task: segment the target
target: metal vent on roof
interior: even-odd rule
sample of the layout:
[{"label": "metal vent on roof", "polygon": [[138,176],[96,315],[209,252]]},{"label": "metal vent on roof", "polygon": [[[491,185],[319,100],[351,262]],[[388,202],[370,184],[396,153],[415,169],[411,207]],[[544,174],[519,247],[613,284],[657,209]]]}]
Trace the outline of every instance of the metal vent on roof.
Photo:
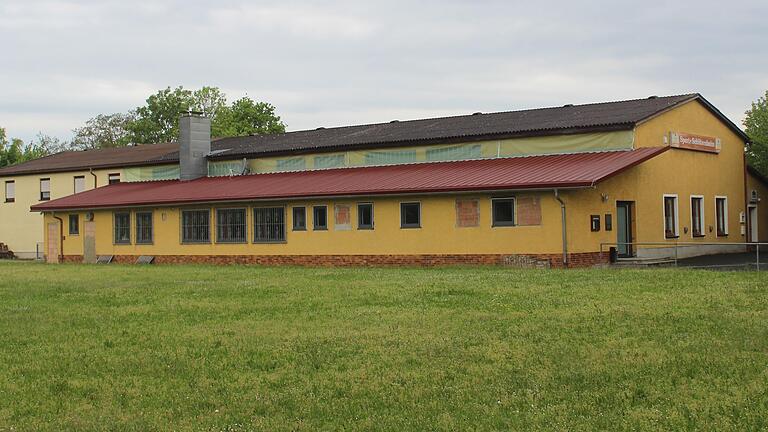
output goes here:
[{"label": "metal vent on roof", "polygon": [[324,127],[320,127],[316,128],[316,130],[323,130],[327,128]]},{"label": "metal vent on roof", "polygon": [[397,123],[400,121],[396,119],[394,120],[392,120],[388,123]]},{"label": "metal vent on roof", "polygon": [[152,264],[155,258],[154,256],[145,256],[141,255],[143,256],[139,256],[136,262],[136,264]]},{"label": "metal vent on roof", "polygon": [[103,256],[98,256],[97,259],[96,263],[99,264],[110,264],[112,261],[114,257],[113,255],[101,255]]},{"label": "metal vent on roof", "polygon": [[484,113],[480,112],[475,112],[471,115],[481,115]]},{"label": "metal vent on roof", "polygon": [[647,98],[649,99],[655,99],[659,97],[655,95],[654,95],[652,95]]},{"label": "metal vent on roof", "polygon": [[572,107],[575,105],[573,104],[567,104],[563,105],[563,107]]}]

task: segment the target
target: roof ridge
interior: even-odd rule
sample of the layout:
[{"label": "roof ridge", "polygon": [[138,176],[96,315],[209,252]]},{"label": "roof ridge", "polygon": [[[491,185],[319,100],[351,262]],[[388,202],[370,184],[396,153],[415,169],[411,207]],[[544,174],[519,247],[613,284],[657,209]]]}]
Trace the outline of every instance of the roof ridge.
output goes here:
[{"label": "roof ridge", "polygon": [[[469,117],[476,115],[477,114],[463,114],[418,118],[403,120],[393,120],[382,122],[363,123],[359,124],[339,126],[321,127],[313,129],[302,129],[294,131],[288,131],[280,133],[263,135],[273,137],[282,136],[294,133],[309,132],[313,132],[323,130],[336,130],[360,127],[382,126],[394,123],[398,124],[422,121],[450,119]],[[641,101],[650,99],[650,97],[626,99],[578,104],[569,104],[554,106],[531,108],[527,108],[480,113],[482,115],[490,115],[540,111],[544,110],[559,109],[567,107],[580,107],[621,103]],[[696,97],[701,97],[700,93],[695,92],[674,95],[656,96],[652,98],[657,99],[670,99],[686,97],[692,99]],[[235,136],[231,137],[224,137],[221,139],[234,138],[241,138],[244,136]]]}]

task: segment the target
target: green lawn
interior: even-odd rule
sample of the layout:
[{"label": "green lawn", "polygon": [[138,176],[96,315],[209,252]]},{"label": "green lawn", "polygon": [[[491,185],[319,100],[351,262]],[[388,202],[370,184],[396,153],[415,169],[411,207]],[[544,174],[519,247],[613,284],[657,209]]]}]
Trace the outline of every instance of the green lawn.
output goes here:
[{"label": "green lawn", "polygon": [[528,271],[498,268],[382,269],[328,269],[188,266],[89,266],[0,263],[0,430],[538,430],[759,430],[768,428],[768,273],[663,270],[613,271],[608,270]]}]

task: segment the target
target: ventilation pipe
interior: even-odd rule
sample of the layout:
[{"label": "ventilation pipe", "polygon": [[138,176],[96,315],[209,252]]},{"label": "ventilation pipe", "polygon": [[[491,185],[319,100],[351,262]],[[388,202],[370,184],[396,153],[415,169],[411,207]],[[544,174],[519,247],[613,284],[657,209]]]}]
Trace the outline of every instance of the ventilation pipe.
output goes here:
[{"label": "ventilation pipe", "polygon": [[188,112],[181,114],[179,122],[180,129],[179,142],[180,180],[185,181],[192,180],[207,176],[208,172],[207,161],[206,157],[211,152],[211,121],[201,113],[197,112]]},{"label": "ventilation pipe", "polygon": [[556,200],[560,203],[561,210],[562,238],[562,258],[564,267],[568,267],[568,258],[567,254],[568,250],[567,246],[566,213],[566,206],[564,201],[560,197],[558,189],[554,189],[554,196]]}]

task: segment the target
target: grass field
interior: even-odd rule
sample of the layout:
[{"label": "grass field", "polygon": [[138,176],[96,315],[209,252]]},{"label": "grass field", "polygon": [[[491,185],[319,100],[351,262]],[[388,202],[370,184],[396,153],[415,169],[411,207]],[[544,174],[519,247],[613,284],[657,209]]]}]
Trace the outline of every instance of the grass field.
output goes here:
[{"label": "grass field", "polygon": [[570,271],[525,271],[500,268],[397,269],[324,269],[186,266],[89,266],[0,263],[0,430],[596,430],[759,430],[768,428],[768,273],[669,270],[637,271],[576,270]]}]

